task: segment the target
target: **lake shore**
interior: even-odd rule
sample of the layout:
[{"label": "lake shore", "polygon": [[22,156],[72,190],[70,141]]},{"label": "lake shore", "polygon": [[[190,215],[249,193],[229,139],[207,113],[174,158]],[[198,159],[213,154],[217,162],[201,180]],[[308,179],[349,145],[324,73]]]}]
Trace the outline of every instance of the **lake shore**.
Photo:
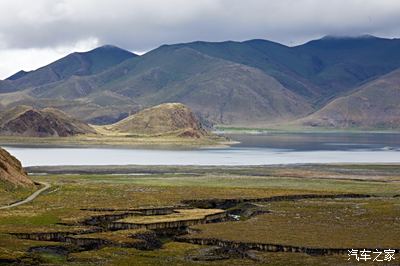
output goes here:
[{"label": "lake shore", "polygon": [[160,136],[156,137],[150,136],[110,136],[88,135],[79,135],[81,136],[67,137],[28,137],[6,136],[0,136],[0,146],[27,147],[61,147],[100,148],[135,148],[158,149],[179,149],[216,148],[225,148],[238,142],[236,142],[221,136],[215,135],[211,135],[207,137],[199,138],[189,138],[169,136]]},{"label": "lake shore", "polygon": [[382,164],[352,164],[308,164],[286,165],[250,166],[172,166],[150,165],[91,165],[69,166],[43,166],[25,167],[25,170],[32,175],[79,175],[86,174],[95,175],[132,176],[136,176],[167,175],[193,177],[200,176],[211,172],[218,175],[242,176],[242,175],[255,177],[260,176],[271,177],[278,176],[290,178],[309,178],[363,181],[400,182],[400,178],[397,173],[400,168],[400,163]]},{"label": "lake shore", "polygon": [[372,129],[354,128],[342,129],[318,127],[294,127],[282,125],[278,126],[272,126],[262,127],[257,127],[223,126],[216,126],[215,133],[222,134],[247,134],[251,135],[256,134],[313,134],[399,134],[400,130],[388,129]]}]

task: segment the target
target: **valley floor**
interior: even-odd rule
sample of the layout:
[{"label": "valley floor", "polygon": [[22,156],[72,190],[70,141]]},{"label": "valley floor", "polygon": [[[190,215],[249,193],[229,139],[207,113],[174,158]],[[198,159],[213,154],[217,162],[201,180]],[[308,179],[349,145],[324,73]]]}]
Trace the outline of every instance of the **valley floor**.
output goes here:
[{"label": "valley floor", "polygon": [[[29,203],[12,209],[0,211],[0,265],[29,265],[34,264],[59,265],[357,265],[358,261],[347,255],[347,249],[394,249],[396,261],[385,261],[386,265],[398,265],[400,244],[400,165],[299,165],[293,166],[249,167],[131,166],[109,167],[37,167],[28,169],[35,181],[50,183],[51,188]],[[369,261],[362,263],[368,265],[373,263]]]}]

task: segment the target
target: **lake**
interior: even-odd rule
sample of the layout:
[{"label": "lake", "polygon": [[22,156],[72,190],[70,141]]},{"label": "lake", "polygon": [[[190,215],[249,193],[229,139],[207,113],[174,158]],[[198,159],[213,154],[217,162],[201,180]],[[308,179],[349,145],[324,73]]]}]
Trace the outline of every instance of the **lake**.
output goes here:
[{"label": "lake", "polygon": [[390,133],[371,134],[341,133],[307,133],[293,134],[272,133],[268,134],[238,135],[228,135],[234,140],[241,142],[229,148],[213,149],[179,150],[135,149],[109,148],[73,148],[51,147],[3,147],[20,160],[25,166],[84,165],[125,165],[129,164],[144,165],[260,165],[287,164],[324,163],[400,163],[400,134]]}]

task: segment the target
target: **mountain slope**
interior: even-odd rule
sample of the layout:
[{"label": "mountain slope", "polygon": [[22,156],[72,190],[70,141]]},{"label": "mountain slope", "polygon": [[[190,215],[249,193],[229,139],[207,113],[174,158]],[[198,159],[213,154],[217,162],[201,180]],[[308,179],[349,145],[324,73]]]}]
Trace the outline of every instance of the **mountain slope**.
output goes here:
[{"label": "mountain slope", "polygon": [[95,133],[94,129],[82,122],[67,116],[66,114],[56,109],[48,108],[41,110],[36,110],[28,106],[18,106],[0,114],[0,135],[16,136],[39,137],[47,137],[56,136],[63,137],[91,133]]},{"label": "mountain slope", "polygon": [[119,122],[107,127],[112,131],[141,135],[168,135],[172,134],[183,137],[194,137],[199,138],[208,134],[202,127],[197,119],[189,108],[182,104],[178,103],[166,103],[154,107],[148,108],[126,118]]},{"label": "mountain slope", "polygon": [[81,76],[95,74],[105,70],[137,55],[134,54],[114,46],[103,46],[87,52],[80,53],[76,52],[68,55],[48,65],[34,71],[26,72],[21,71],[8,78],[7,80],[0,82],[0,92],[8,92],[17,91],[29,88],[40,86],[65,79],[74,76]]},{"label": "mountain slope", "polygon": [[34,183],[28,178],[26,173],[23,169],[21,164],[15,157],[10,154],[4,149],[0,148],[0,188],[10,188],[21,187],[34,188]]},{"label": "mountain slope", "polygon": [[357,37],[339,37],[327,36],[321,39],[308,42],[308,43],[292,48],[296,51],[308,55],[313,58],[314,70],[303,76],[318,86],[324,89],[323,93],[326,97],[338,95],[343,92],[348,91],[366,81],[388,73],[400,67],[400,39],[387,39],[366,35]]},{"label": "mountain slope", "polygon": [[337,98],[315,113],[299,121],[302,125],[318,127],[345,128],[377,128],[396,129],[400,128],[400,68],[390,73],[366,84],[357,89],[349,95]]},{"label": "mountain slope", "polygon": [[[247,123],[263,123],[283,119],[289,119],[303,115],[311,111],[311,107],[304,98],[288,90],[272,77],[258,69],[205,55],[193,49],[185,47],[174,47],[164,46],[138,58],[131,59],[111,69],[94,76],[84,77],[75,77],[62,82],[35,89],[30,94],[35,97],[46,98],[62,97],[66,99],[72,99],[78,96],[89,98],[96,93],[108,90],[116,94],[133,99],[142,106],[152,106],[167,102],[181,102],[187,105],[197,113],[215,123],[226,123],[230,124]],[[84,92],[78,84],[85,84]]]},{"label": "mountain slope", "polygon": [[[0,99],[0,107],[6,109],[19,104],[33,105],[37,108],[50,107],[59,108],[71,115],[91,123],[102,124],[109,124],[143,108],[169,102],[180,102],[189,106],[196,114],[212,123],[242,126],[264,126],[274,123],[282,123],[302,117],[320,108],[337,97],[347,93],[367,82],[386,74],[400,67],[400,40],[379,38],[371,36],[351,37],[328,37],[291,47],[264,40],[252,40],[241,42],[195,42],[161,46],[139,57],[132,57],[98,71],[79,64],[77,69],[74,59],[64,61],[61,73],[53,79],[54,69],[48,66],[40,69],[43,73],[39,75],[37,71],[20,74],[10,80],[0,81],[0,90],[12,88],[18,92],[2,93]],[[39,77],[33,79],[28,78],[35,74]],[[100,59],[104,56],[94,56]]]},{"label": "mountain slope", "polygon": [[16,80],[23,77],[29,73],[29,72],[22,70],[21,70],[16,73],[5,79],[8,80]]},{"label": "mountain slope", "polygon": [[[187,47],[207,55],[214,57],[260,69],[267,74],[272,76],[287,88],[298,94],[308,98],[312,98],[318,95],[318,89],[312,84],[290,69],[287,65],[291,66],[294,62],[303,66],[304,59],[289,47],[280,44],[265,40],[249,40],[251,41],[239,42],[230,41],[224,42],[196,42],[179,44],[169,46],[172,48],[181,47]],[[289,61],[286,66],[283,61],[283,57]]]},{"label": "mountain slope", "polygon": [[222,42],[218,43],[206,42],[197,42],[174,45],[182,47],[189,47],[208,55],[257,68],[276,78],[283,85],[294,92],[312,100],[324,100],[343,92],[350,90],[365,81],[390,72],[400,66],[400,39],[388,39],[371,36],[347,37],[339,37],[327,36],[321,39],[314,40],[302,45],[290,47],[265,40],[252,40],[241,42]]}]

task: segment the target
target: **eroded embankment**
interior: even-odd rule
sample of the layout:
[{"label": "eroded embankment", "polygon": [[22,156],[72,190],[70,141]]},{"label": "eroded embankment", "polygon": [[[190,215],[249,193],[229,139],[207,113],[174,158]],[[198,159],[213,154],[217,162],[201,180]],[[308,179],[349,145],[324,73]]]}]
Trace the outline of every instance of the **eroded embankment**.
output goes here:
[{"label": "eroded embankment", "polygon": [[307,199],[327,199],[364,198],[368,198],[373,196],[366,194],[351,194],[308,194],[292,195],[276,196],[261,198],[242,198],[220,199],[212,199],[190,200],[185,200],[181,202],[193,207],[200,208],[209,208],[228,209],[233,207],[239,204],[248,202],[252,203],[261,202],[266,202],[289,201]]},{"label": "eroded embankment", "polygon": [[187,228],[190,226],[201,224],[210,223],[220,222],[227,221],[228,217],[226,212],[222,212],[220,213],[207,215],[203,218],[199,219],[187,219],[175,221],[160,222],[144,223],[135,223],[119,222],[115,222],[108,224],[108,229],[111,230],[139,229],[158,230],[176,228],[176,229],[183,228]]},{"label": "eroded embankment", "polygon": [[[116,212],[92,216],[79,222],[79,225],[88,227],[87,230],[63,232],[15,233],[11,234],[21,239],[44,241],[63,242],[73,246],[75,250],[84,250],[100,248],[106,246],[129,247],[140,249],[153,249],[161,247],[160,236],[166,236],[173,240],[196,244],[217,246],[234,250],[253,250],[277,252],[299,252],[316,255],[342,254],[348,252],[346,248],[341,249],[317,247],[306,247],[264,243],[248,243],[209,238],[191,238],[183,236],[191,231],[190,227],[198,224],[223,222],[228,220],[238,221],[234,216],[239,213],[240,215],[245,214],[241,218],[250,218],[256,215],[270,212],[265,207],[257,204],[263,202],[286,201],[292,201],[306,199],[339,199],[368,198],[373,196],[362,194],[303,194],[299,195],[276,196],[263,198],[204,199],[200,200],[186,200],[181,203],[185,205],[160,207],[128,209],[123,211],[115,209],[85,209],[85,211]],[[124,232],[124,230],[142,230],[143,232],[131,234],[121,234],[118,241],[106,234],[114,232]],[[192,211],[197,209],[205,215],[194,218],[180,213],[184,209]],[[126,222],[127,217],[132,222]],[[177,219],[173,218],[178,213]]]},{"label": "eroded embankment", "polygon": [[[363,250],[384,250],[389,248],[370,247],[368,248],[330,248],[308,247],[285,245],[265,243],[245,242],[224,240],[212,238],[196,238],[176,237],[175,241],[201,245],[206,245],[217,246],[231,249],[250,250],[254,250],[272,252],[284,252],[305,253],[311,255],[327,255],[344,254],[348,254],[348,251],[352,249]],[[396,253],[400,253],[400,249],[394,249]]]},{"label": "eroded embankment", "polygon": [[90,231],[92,232],[85,231],[84,234],[75,233],[71,232],[52,232],[30,233],[11,233],[15,236],[20,239],[25,239],[29,240],[59,242],[66,243],[71,245],[68,250],[72,251],[81,250],[86,250],[97,249],[101,248],[105,246],[124,247],[134,248],[142,250],[149,250],[162,247],[160,242],[156,233],[152,231],[140,232],[132,234],[127,235],[127,241],[116,241],[108,239],[104,239],[99,237],[87,237],[93,233],[98,233],[102,231]]}]

